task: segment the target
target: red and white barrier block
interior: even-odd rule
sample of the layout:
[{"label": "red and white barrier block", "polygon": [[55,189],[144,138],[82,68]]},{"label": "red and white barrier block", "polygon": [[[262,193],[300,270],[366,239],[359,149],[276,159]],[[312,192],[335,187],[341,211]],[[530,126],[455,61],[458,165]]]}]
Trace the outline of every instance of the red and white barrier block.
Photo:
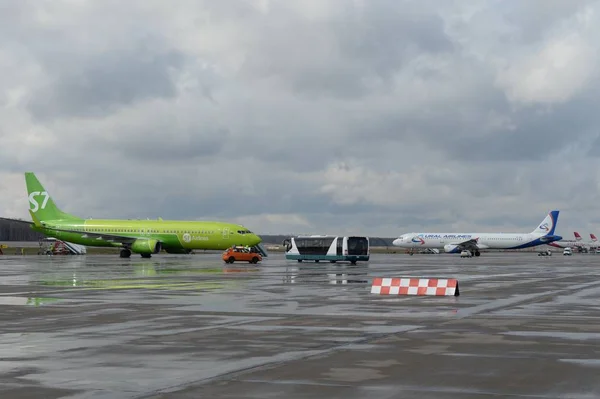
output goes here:
[{"label": "red and white barrier block", "polygon": [[387,278],[375,277],[372,282],[371,293],[381,295],[409,295],[432,296],[458,296],[459,292],[458,279],[420,278]]}]

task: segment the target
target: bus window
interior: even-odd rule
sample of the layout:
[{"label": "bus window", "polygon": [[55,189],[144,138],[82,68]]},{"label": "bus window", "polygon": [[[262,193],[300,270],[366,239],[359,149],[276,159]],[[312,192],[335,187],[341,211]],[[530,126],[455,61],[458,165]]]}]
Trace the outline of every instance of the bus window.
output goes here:
[{"label": "bus window", "polygon": [[338,237],[337,240],[336,255],[341,256],[343,253],[343,243],[344,237]]},{"label": "bus window", "polygon": [[325,255],[332,243],[334,238],[315,238],[312,237],[308,238],[295,238],[296,247],[301,255]]}]

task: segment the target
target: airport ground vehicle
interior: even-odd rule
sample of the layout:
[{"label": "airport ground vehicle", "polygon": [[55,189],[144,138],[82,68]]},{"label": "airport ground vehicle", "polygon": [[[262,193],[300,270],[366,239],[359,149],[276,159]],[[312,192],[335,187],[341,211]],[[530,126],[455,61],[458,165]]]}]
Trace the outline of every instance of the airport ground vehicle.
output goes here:
[{"label": "airport ground vehicle", "polygon": [[[426,249],[420,250],[417,252],[415,253],[423,254],[439,254],[440,252],[438,249],[434,248],[428,248]],[[406,253],[412,256],[415,252],[413,247],[409,250],[406,250]]]},{"label": "airport ground vehicle", "polygon": [[308,236],[297,236],[284,240],[283,244],[286,249],[286,259],[290,260],[319,262],[321,260],[333,263],[340,261],[346,261],[355,264],[359,261],[368,261],[370,257],[370,246],[368,237],[358,236],[343,236],[312,235]]},{"label": "airport ground vehicle", "polygon": [[538,253],[538,256],[552,256],[552,252],[548,249],[547,249],[545,250],[544,250]]},{"label": "airport ground vehicle", "polygon": [[249,247],[239,246],[232,246],[225,251],[222,255],[223,261],[227,263],[233,263],[237,261],[253,263],[255,264],[262,260],[262,256],[254,249]]},{"label": "airport ground vehicle", "polygon": [[563,254],[563,255],[568,256],[566,255],[571,256],[572,254],[572,249],[569,247],[568,247],[564,249]]},{"label": "airport ground vehicle", "polygon": [[469,257],[469,258],[473,256],[471,252],[468,250],[463,250],[462,252],[461,250],[460,256],[461,258],[468,257]]},{"label": "airport ground vehicle", "polygon": [[56,238],[44,238],[39,240],[39,246],[38,255],[44,254],[49,255],[83,255],[87,253],[87,250],[85,246],[80,245],[55,239]]},{"label": "airport ground vehicle", "polygon": [[438,254],[440,253],[439,249],[433,248],[430,248],[420,251],[420,253],[429,254]]}]

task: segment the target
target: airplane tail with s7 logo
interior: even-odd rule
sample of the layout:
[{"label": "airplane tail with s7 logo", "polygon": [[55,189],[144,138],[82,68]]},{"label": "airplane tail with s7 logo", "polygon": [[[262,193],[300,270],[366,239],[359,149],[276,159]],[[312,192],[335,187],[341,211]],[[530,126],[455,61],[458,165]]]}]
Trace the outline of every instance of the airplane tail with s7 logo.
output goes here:
[{"label": "airplane tail with s7 logo", "polygon": [[559,210],[552,210],[546,217],[532,232],[531,235],[542,236],[553,236],[555,231],[558,219],[559,214]]},{"label": "airplane tail with s7 logo", "polygon": [[57,207],[52,199],[37,178],[33,172],[25,172],[25,178],[28,195],[30,213],[37,226],[41,221],[56,220],[74,220],[78,218],[63,212]]}]

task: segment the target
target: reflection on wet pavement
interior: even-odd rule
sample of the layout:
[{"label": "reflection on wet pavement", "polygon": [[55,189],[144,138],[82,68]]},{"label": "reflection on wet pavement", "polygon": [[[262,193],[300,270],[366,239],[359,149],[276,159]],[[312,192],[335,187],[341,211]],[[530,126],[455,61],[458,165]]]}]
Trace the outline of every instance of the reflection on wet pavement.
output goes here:
[{"label": "reflection on wet pavement", "polygon": [[[261,265],[223,264],[218,253],[187,256],[162,255],[149,259],[133,258],[124,260],[109,256],[60,257],[6,256],[0,257],[0,398],[124,398],[271,397],[360,398],[376,395],[380,397],[458,398],[483,396],[598,397],[600,392],[598,343],[600,339],[598,261],[595,255],[541,258],[534,253],[515,254],[488,254],[476,259],[462,259],[449,255],[373,255],[369,264],[320,264],[288,262],[279,254],[272,254]],[[458,277],[461,287],[461,297],[382,297],[369,294],[372,276]]]}]

